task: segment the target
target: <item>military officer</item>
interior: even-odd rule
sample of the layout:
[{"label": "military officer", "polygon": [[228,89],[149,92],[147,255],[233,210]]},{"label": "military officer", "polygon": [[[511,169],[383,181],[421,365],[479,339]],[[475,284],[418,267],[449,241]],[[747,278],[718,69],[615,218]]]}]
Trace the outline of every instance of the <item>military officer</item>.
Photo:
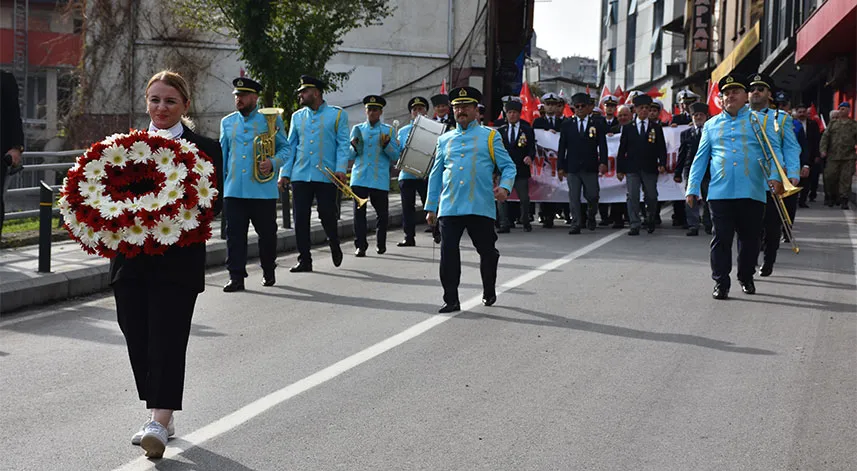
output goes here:
[{"label": "military officer", "polygon": [[[244,278],[248,276],[246,271],[247,253],[247,232],[251,221],[259,238],[260,263],[263,270],[262,285],[271,286],[275,283],[276,235],[276,204],[279,194],[275,177],[264,183],[254,178],[255,155],[254,138],[269,131],[266,118],[258,112],[258,96],[262,88],[261,84],[249,78],[241,77],[233,80],[233,94],[237,111],[223,118],[220,125],[220,144],[223,152],[224,172],[224,214],[227,225],[227,266],[231,280],[222,288],[226,293],[244,290]],[[282,165],[288,154],[282,117],[276,116],[275,154],[258,163],[258,174],[269,175]]]},{"label": "military officer", "polygon": [[[751,112],[766,125],[762,130],[768,136],[777,158],[782,159],[782,149],[773,124],[774,112],[763,113],[752,111],[746,105],[748,98],[746,77],[730,73],[718,81],[723,103],[723,111],[706,122],[697,152],[690,171],[686,194],[687,205],[694,207],[701,195],[701,186],[706,170],[711,169],[708,197],[714,228],[711,246],[711,272],[715,285],[711,296],[716,299],[727,299],[731,285],[730,274],[732,266],[732,241],[737,232],[738,240],[738,279],[744,293],[753,295],[756,291],[753,279],[759,249],[766,197],[765,193],[769,186],[780,195],[784,190],[777,171],[768,175],[758,161],[765,162],[762,149],[751,127]],[[791,171],[797,172],[797,162],[786,162]]]},{"label": "military officer", "polygon": [[338,190],[326,172],[332,172],[340,181],[344,181],[350,154],[347,112],[338,107],[328,105],[323,96],[326,85],[322,80],[303,74],[297,91],[302,108],[292,115],[288,137],[289,150],[285,163],[280,170],[280,182],[284,185],[291,182],[293,197],[296,243],[299,252],[298,263],[291,268],[290,272],[312,272],[310,228],[311,207],[314,198],[317,203],[317,208],[330,248],[334,266],[340,266],[342,259],[336,216],[336,199]]},{"label": "military officer", "polygon": [[434,116],[435,121],[441,122],[447,125],[447,129],[450,130],[455,128],[455,121],[451,114],[449,96],[444,94],[438,94],[431,97],[431,101],[435,117]]},{"label": "military officer", "polygon": [[[457,126],[454,131],[443,134],[438,140],[436,156],[429,178],[429,188],[426,206],[426,221],[432,226],[439,220],[441,235],[440,277],[444,292],[441,314],[460,310],[458,291],[461,269],[459,245],[465,228],[480,256],[480,269],[483,287],[482,303],[489,307],[497,301],[495,288],[499,253],[495,247],[497,236],[494,230],[494,220],[496,213],[495,200],[505,201],[512,189],[516,175],[515,165],[504,147],[499,132],[478,124],[477,105],[481,100],[481,91],[471,87],[454,88],[450,94]],[[493,183],[495,165],[501,173],[497,188]]]},{"label": "military officer", "polygon": [[604,109],[604,117],[605,123],[609,132],[614,134],[620,132],[621,127],[619,125],[618,119],[616,115],[619,99],[611,94],[606,96],[602,97],[599,103]]},{"label": "military officer", "polygon": [[693,123],[692,114],[691,106],[698,101],[699,97],[700,96],[688,89],[684,89],[678,92],[677,97],[681,108],[681,112],[672,116],[671,125],[689,125]]},{"label": "military officer", "polygon": [[850,192],[852,178],[855,172],[855,145],[857,145],[857,122],[849,117],[850,105],[847,101],[839,104],[837,120],[832,120],[828,128],[821,137],[820,142],[821,157],[826,160],[824,171],[824,180],[825,202],[827,206],[832,207],[838,203],[842,209],[848,209],[848,196]]},{"label": "military officer", "polygon": [[[386,251],[386,235],[388,223],[388,197],[390,186],[390,167],[399,158],[399,145],[393,127],[380,121],[386,101],[383,97],[376,95],[367,95],[363,100],[367,120],[363,123],[353,126],[351,133],[351,156],[354,161],[352,168],[350,186],[357,197],[369,199],[377,215],[376,232],[376,252],[383,255]],[[368,246],[367,237],[366,205],[359,205],[355,199],[354,207],[355,257],[365,257]]]},{"label": "military officer", "polygon": [[[399,171],[398,182],[401,195],[401,201],[403,212],[403,225],[404,239],[396,245],[400,247],[415,246],[415,231],[416,197],[418,193],[424,207],[425,205],[427,186],[427,178],[421,178],[408,172]],[[410,99],[408,103],[408,110],[411,116],[411,122],[398,130],[398,142],[401,151],[404,147],[413,127],[413,122],[418,116],[427,114],[428,102],[424,97],[417,96]]]}]

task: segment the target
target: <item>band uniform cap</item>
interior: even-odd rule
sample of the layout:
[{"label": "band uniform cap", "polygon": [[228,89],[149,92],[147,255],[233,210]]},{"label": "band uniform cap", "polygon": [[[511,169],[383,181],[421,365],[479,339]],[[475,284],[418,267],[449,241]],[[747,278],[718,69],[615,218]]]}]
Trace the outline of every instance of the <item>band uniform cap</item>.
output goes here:
[{"label": "band uniform cap", "polygon": [[310,88],[317,88],[323,92],[326,87],[325,83],[321,80],[311,76],[307,75],[302,75],[300,85],[296,92],[299,92],[305,89]]},{"label": "band uniform cap", "polygon": [[363,100],[363,104],[367,107],[375,107],[383,109],[384,106],[386,106],[386,100],[382,97],[378,95],[367,95]]},{"label": "band uniform cap", "polygon": [[773,90],[775,88],[773,79],[769,76],[765,74],[759,72],[749,75],[747,79],[750,88],[756,85],[762,85],[766,86],[769,90]]},{"label": "band uniform cap", "polygon": [[564,100],[556,94],[552,92],[549,92],[542,95],[541,100],[544,103],[549,103],[551,104],[564,102]]},{"label": "band uniform cap", "polygon": [[591,99],[589,95],[585,93],[581,92],[572,95],[571,100],[573,105],[583,104],[587,105],[591,103]]},{"label": "band uniform cap", "polygon": [[431,97],[431,102],[433,106],[445,105],[449,105],[450,103],[449,96],[444,94],[438,94]]},{"label": "band uniform cap", "polygon": [[729,88],[733,88],[738,87],[745,90],[747,89],[747,84],[745,78],[735,74],[727,74],[726,76],[722,77],[718,83],[719,89],[721,93]]},{"label": "band uniform cap", "polygon": [[523,104],[521,102],[515,101],[509,101],[504,104],[504,109],[507,111],[516,111],[521,112],[523,108]]},{"label": "band uniform cap", "polygon": [[843,108],[841,107],[849,108],[851,107],[850,103],[844,101],[839,104],[838,108]]},{"label": "band uniform cap", "polygon": [[262,85],[258,82],[249,78],[245,77],[240,77],[233,80],[232,82],[234,89],[232,93],[234,94],[243,93],[252,93],[259,94],[263,89]]},{"label": "band uniform cap", "polygon": [[638,106],[651,105],[653,102],[652,98],[648,95],[641,92],[633,98],[633,104],[635,107]]},{"label": "band uniform cap", "polygon": [[705,113],[707,116],[709,113],[709,109],[707,104],[705,103],[697,102],[692,104],[691,103],[690,108],[691,114],[701,113]]},{"label": "band uniform cap", "polygon": [[607,105],[618,105],[619,101],[619,100],[616,96],[612,95],[607,95],[603,97],[602,97],[600,101],[600,104]]},{"label": "band uniform cap", "polygon": [[428,100],[425,98],[421,96],[417,96],[412,98],[411,98],[408,103],[408,109],[410,112],[413,108],[413,107],[421,105],[426,107],[427,109],[428,107]]},{"label": "band uniform cap", "polygon": [[482,94],[478,89],[471,87],[457,87],[459,88],[452,89],[449,94],[449,100],[452,105],[468,103],[473,103],[478,104],[482,99]]},{"label": "band uniform cap", "polygon": [[774,95],[774,101],[780,103],[786,103],[790,102],[790,96],[786,92],[782,90],[778,90]]}]

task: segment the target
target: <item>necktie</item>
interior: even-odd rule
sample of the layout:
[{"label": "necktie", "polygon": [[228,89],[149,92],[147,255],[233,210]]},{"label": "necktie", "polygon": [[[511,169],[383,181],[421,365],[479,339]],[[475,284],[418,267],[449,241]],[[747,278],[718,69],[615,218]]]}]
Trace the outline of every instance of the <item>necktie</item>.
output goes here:
[{"label": "necktie", "polygon": [[554,125],[554,117],[550,117],[549,120],[550,118],[550,124],[553,129]]},{"label": "necktie", "polygon": [[513,123],[509,128],[509,132],[508,139],[510,143],[514,142],[514,134],[515,126]]},{"label": "necktie", "polygon": [[579,131],[581,135],[583,135],[585,131],[585,124],[584,119],[580,119],[580,129]]},{"label": "necktie", "polygon": [[641,120],[640,131],[641,136],[646,134],[644,133],[646,132],[645,125],[646,124],[645,120]]}]

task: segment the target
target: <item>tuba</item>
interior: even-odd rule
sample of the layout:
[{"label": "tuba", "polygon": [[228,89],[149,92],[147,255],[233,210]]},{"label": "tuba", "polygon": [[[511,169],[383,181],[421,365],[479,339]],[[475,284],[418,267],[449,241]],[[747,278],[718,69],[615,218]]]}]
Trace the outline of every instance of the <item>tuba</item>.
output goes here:
[{"label": "tuba", "polygon": [[276,119],[285,111],[281,108],[270,108],[260,108],[258,112],[264,116],[267,122],[267,132],[255,136],[253,144],[254,155],[253,178],[259,183],[266,183],[270,181],[275,177],[276,173],[273,168],[269,174],[262,174],[259,168],[260,163],[267,159],[273,158],[276,152],[276,133],[278,130],[276,127]]}]

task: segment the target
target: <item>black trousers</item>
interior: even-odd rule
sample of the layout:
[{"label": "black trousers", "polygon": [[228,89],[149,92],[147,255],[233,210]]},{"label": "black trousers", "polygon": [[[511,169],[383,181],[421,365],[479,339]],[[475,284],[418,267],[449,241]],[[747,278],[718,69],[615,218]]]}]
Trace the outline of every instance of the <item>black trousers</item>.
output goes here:
[{"label": "black trousers", "polygon": [[825,160],[817,163],[813,163],[810,168],[810,174],[807,182],[801,181],[799,185],[804,188],[800,196],[800,202],[805,203],[807,198],[815,200],[817,196],[819,182],[819,178],[823,173]]},{"label": "black trousers", "polygon": [[282,220],[283,228],[288,229],[292,228],[292,216],[291,205],[290,186],[286,185],[284,189],[280,191],[280,200],[281,204]]},{"label": "black trousers", "polygon": [[2,232],[3,224],[5,217],[5,194],[6,182],[9,166],[4,162],[0,159],[0,236],[2,236]]},{"label": "black trousers", "polygon": [[247,257],[247,234],[251,221],[258,237],[260,264],[265,272],[273,271],[276,266],[276,234],[277,230],[276,217],[276,199],[253,199],[226,197],[224,201],[224,210],[227,223],[227,268],[230,274],[230,278],[240,280],[248,276],[246,269]]},{"label": "black trousers", "polygon": [[711,243],[710,261],[713,281],[728,289],[731,285],[730,274],[732,266],[732,243],[736,233],[738,239],[737,278],[741,281],[752,280],[755,270],[755,266],[758,258],[765,208],[765,203],[747,198],[741,199],[709,200],[710,209],[713,225],[713,237]]},{"label": "black trousers", "polygon": [[672,202],[674,213],[673,211],[672,220],[678,222],[685,227],[687,218],[685,209],[686,201],[674,201]]},{"label": "black trousers", "polygon": [[[776,202],[772,197],[770,192],[768,192],[761,239],[761,250],[763,254],[763,265],[772,266],[775,264],[783,233],[783,226],[776,206]],[[796,212],[799,195],[796,194],[784,199],[787,213],[793,222]]]},{"label": "black trousers", "polygon": [[495,246],[497,236],[494,227],[494,221],[488,217],[472,215],[464,216],[448,216],[440,217],[439,221],[441,234],[440,277],[444,292],[443,299],[446,304],[453,304],[459,302],[458,289],[460,282],[461,269],[460,254],[460,241],[465,228],[480,257],[480,269],[483,287],[483,297],[496,295],[495,290],[499,253]]},{"label": "black trousers", "polygon": [[144,280],[122,279],[113,284],[119,326],[125,338],[139,399],[145,401],[147,408],[181,410],[185,375],[186,354],[194,308],[198,293],[184,286],[168,283],[148,282]]},{"label": "black trousers", "polygon": [[406,179],[398,181],[401,195],[401,201],[403,212],[403,230],[406,240],[415,240],[416,213],[416,196],[418,193],[424,206],[427,194],[427,180],[423,179]]},{"label": "black trousers", "polygon": [[[357,196],[361,198],[369,198],[371,204],[377,215],[376,232],[376,243],[379,248],[386,248],[386,235],[388,226],[389,212],[389,208],[388,191],[359,186],[352,186],[352,189]],[[368,249],[367,234],[367,205],[358,208],[356,200],[354,203],[354,219],[355,247],[359,248]]]},{"label": "black trousers", "polygon": [[337,216],[336,201],[338,190],[334,183],[291,181],[295,221],[296,244],[299,252],[298,261],[312,264],[311,249],[310,222],[313,198],[316,200],[319,217],[331,247],[339,246],[339,237],[337,229]]}]

